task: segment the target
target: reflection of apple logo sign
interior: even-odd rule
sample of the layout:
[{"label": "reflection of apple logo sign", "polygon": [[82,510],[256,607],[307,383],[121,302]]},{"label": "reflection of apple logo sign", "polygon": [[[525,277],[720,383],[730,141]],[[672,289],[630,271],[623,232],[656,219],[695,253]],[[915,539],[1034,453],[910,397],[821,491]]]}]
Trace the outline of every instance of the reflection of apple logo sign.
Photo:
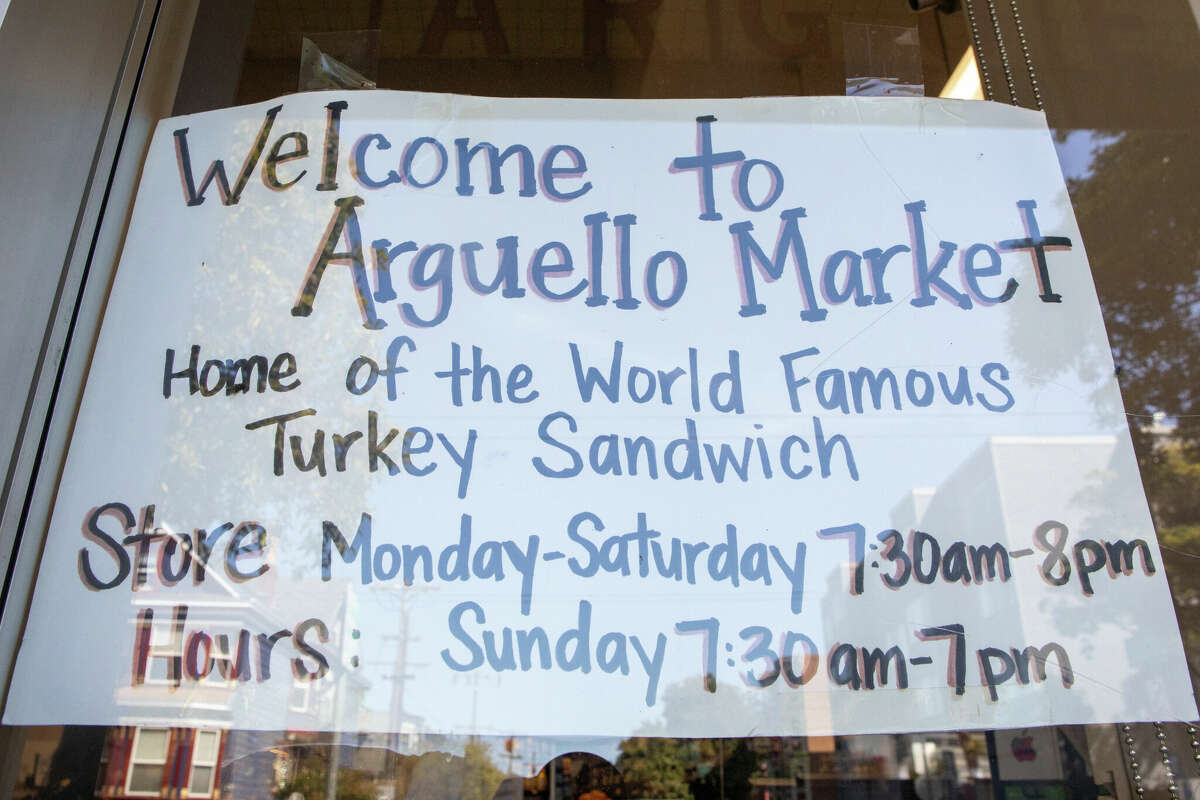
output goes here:
[{"label": "reflection of apple logo sign", "polygon": [[1012,752],[1017,761],[1022,762],[1035,760],[1037,756],[1036,750],[1034,749],[1031,736],[1026,736],[1022,737],[1014,737],[1011,741],[1011,746]]}]

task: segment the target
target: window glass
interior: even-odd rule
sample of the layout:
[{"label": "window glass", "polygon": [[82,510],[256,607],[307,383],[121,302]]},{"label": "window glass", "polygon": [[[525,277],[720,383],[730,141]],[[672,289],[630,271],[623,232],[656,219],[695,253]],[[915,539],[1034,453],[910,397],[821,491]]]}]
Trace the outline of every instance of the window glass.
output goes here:
[{"label": "window glass", "polygon": [[134,757],[136,761],[161,762],[165,761],[168,743],[169,732],[165,730],[139,728],[136,742]]},{"label": "window glass", "polygon": [[165,772],[170,731],[163,729],[140,728],[136,731],[134,748],[129,771],[127,790],[134,794],[157,794],[161,787]]},{"label": "window glass", "polygon": [[[606,3],[396,1],[347,4],[263,0],[242,4],[201,2],[176,105],[178,114],[258,101],[306,88],[362,86],[503,96],[662,97],[773,95],[978,96],[1045,105],[1093,269],[1145,488],[1158,531],[1193,674],[1200,663],[1200,504],[1200,452],[1195,413],[1200,269],[1193,176],[1200,165],[1195,135],[1197,24],[1185,0],[1146,4],[1020,0],[1021,26],[1000,0],[962,2],[885,2],[629,2],[598,24],[589,14]],[[822,737],[663,738],[650,735],[580,741],[533,736],[430,737],[415,718],[388,735],[203,730],[196,732],[186,784],[188,794],[239,797],[352,797],[723,798],[810,800],[832,798],[1117,800],[1193,798],[1200,792],[1200,741],[1186,719],[1118,726],[1053,726],[1019,730]],[[85,796],[125,779],[130,794],[158,794],[169,771],[171,730],[116,728],[29,731],[20,780],[33,790],[68,782]],[[387,659],[392,701],[404,710],[406,665],[394,649],[363,656]],[[341,701],[299,682],[287,702],[297,714]],[[1095,369],[1085,353],[1079,364],[1061,365],[1044,375],[1047,394],[1062,377]],[[150,678],[164,680],[162,663],[154,661]],[[990,33],[994,26],[1005,37],[1003,50]]]},{"label": "window glass", "polygon": [[149,793],[157,794],[160,788],[165,767],[161,764],[152,765],[135,763],[131,767],[128,789],[131,793]]},{"label": "window glass", "polygon": [[195,795],[207,795],[212,794],[220,733],[216,731],[199,731],[196,736],[193,752],[192,765],[192,773],[189,785],[189,793]]},{"label": "window glass", "polygon": [[191,795],[207,795],[211,793],[212,789],[212,780],[214,768],[210,766],[193,766],[192,775],[188,790]]},{"label": "window glass", "polygon": [[214,731],[199,731],[196,737],[193,754],[193,763],[200,764],[211,764],[215,762],[217,753],[218,733]]}]

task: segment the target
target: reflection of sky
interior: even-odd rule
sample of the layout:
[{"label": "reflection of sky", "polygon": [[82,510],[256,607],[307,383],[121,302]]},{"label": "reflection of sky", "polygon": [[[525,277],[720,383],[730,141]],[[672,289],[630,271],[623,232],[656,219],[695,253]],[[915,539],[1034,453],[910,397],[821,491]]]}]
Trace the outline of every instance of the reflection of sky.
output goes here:
[{"label": "reflection of sky", "polygon": [[1120,139],[1122,134],[1086,129],[1068,131],[1064,140],[1055,140],[1055,147],[1061,166],[1063,174],[1068,180],[1080,180],[1090,178],[1092,173],[1092,166],[1097,155],[1106,148]]}]

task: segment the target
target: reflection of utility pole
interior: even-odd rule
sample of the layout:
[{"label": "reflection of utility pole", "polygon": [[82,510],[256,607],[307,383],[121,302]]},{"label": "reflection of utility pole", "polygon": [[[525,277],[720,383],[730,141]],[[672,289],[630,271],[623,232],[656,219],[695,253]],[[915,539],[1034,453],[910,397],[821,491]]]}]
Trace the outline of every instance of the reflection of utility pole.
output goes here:
[{"label": "reflection of utility pole", "polygon": [[510,737],[505,740],[505,746],[508,756],[508,767],[507,771],[509,775],[513,775],[513,763],[515,758],[520,757],[516,752],[515,738]]},{"label": "reflection of utility pole", "polygon": [[719,747],[719,787],[721,800],[725,800],[725,762],[724,739],[718,739]]},{"label": "reflection of utility pole", "polygon": [[556,758],[550,760],[548,767],[548,800],[556,800],[557,795],[556,776]]},{"label": "reflection of utility pole", "polygon": [[472,693],[471,732],[468,740],[473,744],[478,742],[477,729],[477,715],[479,675],[476,673],[471,676]]},{"label": "reflection of utility pole", "polygon": [[382,640],[397,642],[393,673],[381,675],[384,679],[391,680],[393,684],[389,715],[389,749],[396,753],[400,752],[401,729],[407,716],[405,709],[405,693],[407,680],[416,677],[409,672],[409,668],[427,666],[423,663],[409,663],[407,658],[409,645],[420,640],[411,634],[411,610],[407,602],[410,594],[415,592],[434,591],[430,587],[397,586],[389,588],[392,593],[399,596],[398,633],[394,635],[384,635]]},{"label": "reflection of utility pole", "polygon": [[340,767],[340,734],[334,731],[331,741],[330,753],[328,767],[326,793],[326,800],[336,800],[337,796],[338,782],[338,774]]},{"label": "reflection of utility pole", "polygon": [[395,752],[399,752],[401,728],[404,718],[404,701],[406,681],[413,676],[408,673],[407,653],[410,636],[410,614],[407,602],[407,593],[410,589],[399,589],[401,598],[398,635],[382,637],[386,640],[398,641],[395,664],[395,673],[391,676],[393,683],[389,724],[393,731],[390,737],[390,748]]},{"label": "reflection of utility pole", "polygon": [[[340,769],[340,754],[341,701],[346,679],[345,670],[346,665],[344,657],[335,678],[333,705],[333,726],[335,730],[332,734],[328,768],[325,800],[336,800],[338,788],[338,773]],[[345,649],[346,637],[346,629],[350,623],[349,614],[349,587],[347,587],[340,609],[341,619],[338,628],[341,634],[341,649],[338,654]]]}]

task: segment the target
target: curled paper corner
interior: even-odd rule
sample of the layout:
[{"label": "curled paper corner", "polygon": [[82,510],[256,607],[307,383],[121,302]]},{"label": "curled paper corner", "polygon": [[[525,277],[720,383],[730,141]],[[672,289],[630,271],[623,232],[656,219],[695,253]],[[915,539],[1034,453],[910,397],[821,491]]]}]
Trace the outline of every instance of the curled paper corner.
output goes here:
[{"label": "curled paper corner", "polygon": [[345,64],[322,51],[311,39],[304,37],[302,41],[300,70],[298,86],[298,91],[309,91],[347,89],[377,89],[377,84]]}]

